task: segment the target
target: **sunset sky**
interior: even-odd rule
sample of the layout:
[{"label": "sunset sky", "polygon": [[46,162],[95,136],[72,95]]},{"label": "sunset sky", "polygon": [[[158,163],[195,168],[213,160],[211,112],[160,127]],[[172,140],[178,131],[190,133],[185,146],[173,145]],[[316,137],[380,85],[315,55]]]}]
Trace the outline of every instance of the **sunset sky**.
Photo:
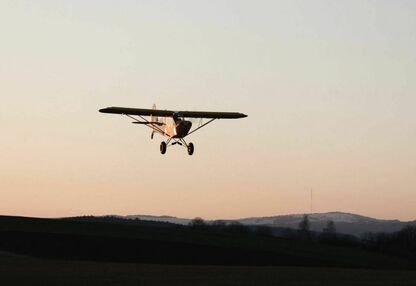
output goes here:
[{"label": "sunset sky", "polygon": [[[209,219],[250,217],[310,212],[310,190],[313,190],[313,212],[342,211],[386,219],[415,220],[416,214],[416,1],[320,1],[225,1],[104,1],[14,1],[2,0],[0,7],[0,214],[48,217],[80,215],[129,214],[169,215],[192,218],[197,216]],[[248,114],[245,119],[217,121],[191,136],[191,140],[195,145],[195,156],[188,156],[185,149],[175,146],[164,155],[159,154],[160,135],[151,140],[149,129],[131,124],[131,120],[122,116],[98,113],[98,109],[109,106],[150,108],[154,102],[161,109],[186,110],[233,111]]]}]

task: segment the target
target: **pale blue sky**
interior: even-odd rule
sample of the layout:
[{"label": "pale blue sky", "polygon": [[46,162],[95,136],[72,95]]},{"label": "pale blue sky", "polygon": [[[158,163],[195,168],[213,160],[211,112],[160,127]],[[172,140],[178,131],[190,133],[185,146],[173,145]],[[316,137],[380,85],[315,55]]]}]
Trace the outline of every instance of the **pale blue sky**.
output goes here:
[{"label": "pale blue sky", "polygon": [[[338,210],[385,218],[415,219],[416,151],[416,79],[416,2],[412,1],[1,1],[0,6],[0,127],[2,131],[0,146],[0,214],[51,216],[94,214],[165,214],[188,217],[225,218],[309,212],[309,188],[314,190],[314,212]],[[127,118],[97,113],[98,108],[109,106],[151,107],[153,103],[168,109],[237,111],[249,114],[248,118],[235,121],[220,121],[196,134],[192,139],[196,146],[196,155],[190,158],[182,148],[169,149],[166,157],[158,153],[160,137],[151,142],[149,130],[132,125]]]}]

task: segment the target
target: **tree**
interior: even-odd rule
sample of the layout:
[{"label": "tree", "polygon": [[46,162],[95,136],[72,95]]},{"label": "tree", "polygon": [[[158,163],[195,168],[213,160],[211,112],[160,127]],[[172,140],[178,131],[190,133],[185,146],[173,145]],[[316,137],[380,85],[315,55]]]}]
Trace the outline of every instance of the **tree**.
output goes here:
[{"label": "tree", "polygon": [[323,228],[323,233],[324,233],[330,236],[334,236],[336,235],[336,231],[335,224],[332,220],[328,220],[327,224],[325,228]]},{"label": "tree", "polygon": [[398,245],[407,249],[408,251],[413,252],[413,255],[416,255],[416,226],[406,225],[403,229],[396,233],[396,240]]},{"label": "tree", "polygon": [[299,224],[299,228],[301,237],[304,239],[310,239],[311,237],[310,228],[310,224],[309,220],[308,215],[305,214],[303,218]]},{"label": "tree", "polygon": [[194,218],[190,223],[189,221],[189,226],[193,228],[197,228],[199,229],[204,228],[206,227],[206,223],[205,222],[202,218],[198,217]]},{"label": "tree", "polygon": [[299,224],[299,230],[304,231],[305,231],[309,232],[310,230],[310,225],[308,215],[305,214],[303,218]]},{"label": "tree", "polygon": [[327,223],[326,227],[323,228],[322,233],[320,236],[321,241],[326,242],[333,242],[337,239],[335,224],[332,220],[328,220]]}]

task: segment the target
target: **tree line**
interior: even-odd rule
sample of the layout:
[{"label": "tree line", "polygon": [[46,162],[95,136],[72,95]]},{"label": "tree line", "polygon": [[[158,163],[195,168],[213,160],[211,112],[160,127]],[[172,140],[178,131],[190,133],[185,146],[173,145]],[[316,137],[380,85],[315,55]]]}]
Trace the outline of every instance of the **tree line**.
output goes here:
[{"label": "tree line", "polygon": [[315,232],[311,230],[311,224],[308,215],[304,215],[298,225],[298,229],[293,229],[287,228],[284,232],[280,232],[278,236],[275,232],[276,227],[262,226],[254,226],[244,225],[238,222],[215,221],[211,223],[207,223],[201,218],[195,218],[188,224],[187,228],[191,230],[200,231],[210,231],[244,235],[252,235],[266,237],[278,237],[295,240],[305,241],[313,243],[318,243],[342,246],[357,247],[374,251],[416,259],[416,226],[412,225],[408,225],[398,232],[390,233],[366,233],[359,237],[345,234],[337,233],[335,222],[331,220],[327,221],[326,225],[321,232]]}]

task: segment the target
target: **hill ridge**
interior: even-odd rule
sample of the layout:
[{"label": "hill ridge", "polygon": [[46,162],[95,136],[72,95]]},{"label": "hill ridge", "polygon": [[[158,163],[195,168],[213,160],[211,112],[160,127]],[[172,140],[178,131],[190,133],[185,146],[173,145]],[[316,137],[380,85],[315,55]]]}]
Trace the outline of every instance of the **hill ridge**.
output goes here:
[{"label": "hill ridge", "polygon": [[[359,236],[367,232],[385,232],[389,233],[397,231],[409,224],[416,224],[416,221],[401,221],[397,219],[380,219],[352,213],[337,211],[307,214],[313,231],[322,231],[330,219],[335,223],[338,232],[348,234]],[[220,219],[220,221],[229,222],[227,223],[237,222],[246,225],[262,225],[274,227],[297,228],[299,223],[303,218],[305,214],[287,214],[285,215],[266,216],[254,217],[250,217],[235,219]],[[123,217],[127,219],[136,219],[151,220],[174,223],[178,224],[185,225],[192,221],[192,219],[165,215],[161,216],[147,215],[129,215]],[[207,223],[211,223],[219,220],[206,220]]]}]

